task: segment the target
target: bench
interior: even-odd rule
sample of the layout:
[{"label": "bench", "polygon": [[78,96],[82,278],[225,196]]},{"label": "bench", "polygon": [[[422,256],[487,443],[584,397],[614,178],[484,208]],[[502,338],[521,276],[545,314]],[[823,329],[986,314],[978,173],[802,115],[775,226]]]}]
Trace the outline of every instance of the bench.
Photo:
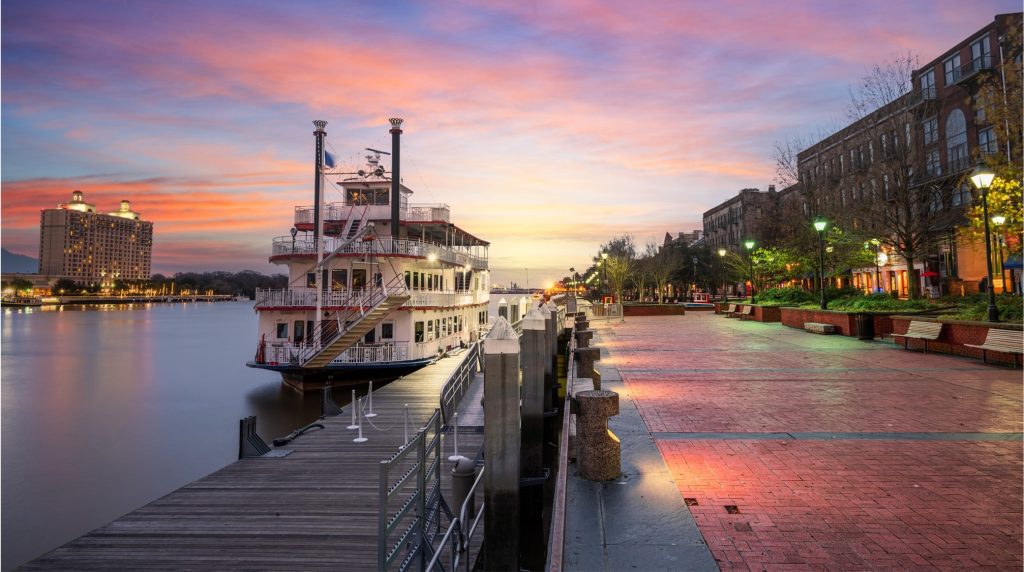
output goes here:
[{"label": "bench", "polygon": [[753,309],[753,305],[745,305],[743,309],[736,314],[743,320],[744,320],[748,317],[752,316]]},{"label": "bench", "polygon": [[724,316],[728,317],[732,317],[731,314],[733,314],[736,310],[736,304],[729,304],[727,308],[723,313]]},{"label": "bench", "polygon": [[964,346],[982,349],[983,361],[987,363],[987,351],[994,351],[1008,353],[1012,355],[1013,359],[1013,366],[1016,367],[1017,363],[1016,354],[1024,354],[1024,332],[1016,330],[1009,330],[990,328],[987,333],[984,343],[980,345],[970,344],[964,344]]},{"label": "bench", "polygon": [[908,349],[908,339],[922,339],[924,342],[924,352],[927,353],[927,342],[936,340],[940,335],[943,323],[934,322],[910,321],[906,334],[893,334],[894,337],[904,337],[904,349]]},{"label": "bench", "polygon": [[827,335],[836,333],[837,329],[835,325],[821,323],[807,322],[804,326],[805,331],[818,334]]}]

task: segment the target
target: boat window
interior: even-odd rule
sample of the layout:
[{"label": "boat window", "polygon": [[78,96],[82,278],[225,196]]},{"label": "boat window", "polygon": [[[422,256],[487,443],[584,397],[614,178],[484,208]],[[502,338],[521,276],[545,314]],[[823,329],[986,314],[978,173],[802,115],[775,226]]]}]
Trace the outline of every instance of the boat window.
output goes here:
[{"label": "boat window", "polygon": [[306,288],[315,288],[316,284],[315,281],[315,272],[310,272],[306,274]]},{"label": "boat window", "polygon": [[368,331],[364,337],[364,343],[368,344],[372,344],[375,343],[375,330],[371,329],[372,330]]},{"label": "boat window", "polygon": [[393,337],[394,324],[390,322],[386,322],[381,324],[381,339],[384,340],[392,339]]},{"label": "boat window", "polygon": [[435,319],[434,322],[434,331],[439,333],[440,331],[440,319]]},{"label": "boat window", "polygon": [[415,336],[414,340],[418,343],[424,341],[424,322],[418,320],[415,324]]},{"label": "boat window", "polygon": [[420,275],[417,271],[417,273],[412,273],[412,280],[413,278],[412,286],[413,288],[418,290],[420,287]]},{"label": "boat window", "polygon": [[405,274],[405,279],[406,287],[408,288],[412,288],[412,283],[411,272],[409,271],[405,271],[404,276]]},{"label": "boat window", "polygon": [[426,289],[428,290],[432,290],[433,288],[433,275],[431,274],[427,274],[425,278],[426,278]]},{"label": "boat window", "polygon": [[375,287],[382,287],[383,285],[382,273],[374,273],[374,283]]},{"label": "boat window", "polygon": [[373,204],[378,205],[389,205],[389,189],[379,188],[374,191],[374,199]]},{"label": "boat window", "polygon": [[361,290],[366,288],[366,277],[367,277],[365,269],[353,269],[352,276],[352,290]]},{"label": "boat window", "polygon": [[435,322],[432,320],[427,320],[427,340],[429,341],[434,339],[435,326]]},{"label": "boat window", "polygon": [[345,291],[347,288],[347,269],[342,269],[340,270],[332,270],[331,275],[331,290],[335,292],[340,291]]},{"label": "boat window", "polygon": [[286,339],[288,336],[288,323],[277,323],[276,326],[277,331],[275,336],[279,339]]},{"label": "boat window", "polygon": [[304,322],[301,320],[296,320],[293,325],[294,343],[300,343],[304,341]]}]

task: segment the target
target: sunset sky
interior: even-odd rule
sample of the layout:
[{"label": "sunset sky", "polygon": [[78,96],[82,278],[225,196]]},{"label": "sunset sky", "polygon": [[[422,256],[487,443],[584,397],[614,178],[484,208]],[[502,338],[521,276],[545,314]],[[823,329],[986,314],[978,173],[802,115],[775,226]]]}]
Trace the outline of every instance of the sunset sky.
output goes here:
[{"label": "sunset sky", "polygon": [[494,282],[541,283],[586,265],[602,242],[629,232],[638,243],[701,227],[701,213],[749,186],[764,189],[775,179],[774,142],[826,132],[843,125],[851,87],[875,63],[912,51],[924,64],[991,21],[996,13],[1020,11],[1020,1],[775,1],[605,2],[584,0],[448,2],[2,1],[2,245],[13,252],[38,257],[39,209],[54,207],[77,188],[102,211],[114,210],[123,198],[155,224],[154,273],[212,269],[282,271],[268,262],[272,238],[288,234],[295,205],[312,204],[313,119],[327,119],[328,144],[346,164],[355,165],[364,147],[389,148],[387,116],[405,117],[402,175],[418,203],[448,203],[455,223],[489,241]]}]

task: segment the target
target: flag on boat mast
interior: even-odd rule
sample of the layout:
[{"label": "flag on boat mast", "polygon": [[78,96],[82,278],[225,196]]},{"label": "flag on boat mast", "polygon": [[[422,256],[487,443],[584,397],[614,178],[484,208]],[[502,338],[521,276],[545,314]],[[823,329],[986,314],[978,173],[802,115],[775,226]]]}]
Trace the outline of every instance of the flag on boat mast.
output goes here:
[{"label": "flag on boat mast", "polygon": [[326,168],[330,169],[334,169],[336,166],[336,160],[334,156],[330,152],[325,149],[324,152],[324,164]]}]

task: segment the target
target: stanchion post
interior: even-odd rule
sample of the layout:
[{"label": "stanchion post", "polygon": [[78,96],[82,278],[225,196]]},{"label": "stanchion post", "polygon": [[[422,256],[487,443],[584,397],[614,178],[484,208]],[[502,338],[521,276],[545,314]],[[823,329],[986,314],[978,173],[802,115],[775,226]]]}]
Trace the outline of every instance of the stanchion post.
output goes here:
[{"label": "stanchion post", "polygon": [[485,419],[484,442],[486,457],[486,471],[484,475],[485,521],[484,540],[485,570],[519,572],[519,536],[520,422],[519,403],[520,399],[519,368],[520,350],[518,336],[506,320],[499,316],[485,341],[484,410]]}]

